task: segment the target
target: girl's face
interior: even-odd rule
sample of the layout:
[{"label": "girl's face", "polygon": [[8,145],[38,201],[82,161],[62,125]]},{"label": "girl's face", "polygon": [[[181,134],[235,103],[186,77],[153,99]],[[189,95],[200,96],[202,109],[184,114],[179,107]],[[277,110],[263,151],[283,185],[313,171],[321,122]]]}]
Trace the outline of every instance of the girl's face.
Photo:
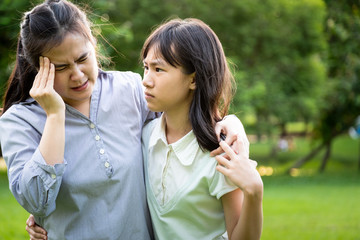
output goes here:
[{"label": "girl's face", "polygon": [[63,98],[64,102],[76,108],[84,103],[88,103],[90,99],[98,74],[98,68],[96,58],[95,50],[91,42],[81,35],[77,34],[68,33],[61,44],[44,53],[43,56],[48,57],[55,66],[54,90]]},{"label": "girl's face", "polygon": [[173,111],[179,111],[184,109],[187,113],[193,98],[193,94],[195,87],[195,73],[191,74],[185,74],[180,66],[176,68],[166,62],[163,58],[158,57],[162,55],[154,53],[156,48],[152,47],[151,46],[146,57],[143,61],[144,67],[144,73],[143,84],[145,87],[145,96],[148,106],[151,111],[161,112],[165,112],[169,113]]}]

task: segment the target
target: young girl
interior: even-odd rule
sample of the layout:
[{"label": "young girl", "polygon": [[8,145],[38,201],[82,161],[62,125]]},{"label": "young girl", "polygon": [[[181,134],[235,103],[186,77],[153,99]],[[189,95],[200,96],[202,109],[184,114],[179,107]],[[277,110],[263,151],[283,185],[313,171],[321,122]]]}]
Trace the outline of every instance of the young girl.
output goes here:
[{"label": "young girl", "polygon": [[240,138],[234,143],[240,146],[237,154],[222,140],[220,145],[226,154],[210,157],[209,152],[217,148],[219,144],[214,130],[215,123],[221,120],[226,114],[231,96],[231,76],[221,44],[216,35],[205,23],[196,19],[174,19],[160,26],[148,38],[143,47],[141,56],[143,60],[145,95],[149,109],[158,112],[163,112],[162,116],[144,127],[142,136],[147,198],[156,239],[223,239],[227,234],[229,239],[260,239],[262,225],[262,204],[263,186],[261,178],[248,156],[248,152]]}]

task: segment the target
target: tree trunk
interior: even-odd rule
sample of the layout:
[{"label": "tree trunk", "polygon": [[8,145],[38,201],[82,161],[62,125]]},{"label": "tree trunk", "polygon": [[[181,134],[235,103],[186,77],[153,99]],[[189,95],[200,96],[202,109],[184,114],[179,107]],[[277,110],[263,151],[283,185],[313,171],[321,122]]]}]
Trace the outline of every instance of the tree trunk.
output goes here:
[{"label": "tree trunk", "polygon": [[292,165],[287,171],[288,175],[290,173],[291,169],[295,168],[299,168],[304,164],[310,160],[315,156],[316,156],[321,149],[325,146],[324,144],[320,144],[317,148],[313,149],[309,154],[302,158],[301,158]]},{"label": "tree trunk", "polygon": [[331,152],[332,141],[331,140],[325,145],[326,147],[326,151],[322,160],[321,165],[319,169],[319,172],[324,172],[325,169],[329,158],[330,158]]}]

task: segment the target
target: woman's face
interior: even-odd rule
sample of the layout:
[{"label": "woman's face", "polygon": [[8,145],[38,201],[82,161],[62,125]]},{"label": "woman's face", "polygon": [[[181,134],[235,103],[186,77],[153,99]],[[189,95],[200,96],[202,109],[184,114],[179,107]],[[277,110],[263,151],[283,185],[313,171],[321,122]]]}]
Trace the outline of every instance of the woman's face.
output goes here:
[{"label": "woman's face", "polygon": [[54,90],[63,98],[64,102],[76,108],[84,103],[89,103],[98,74],[98,69],[95,50],[91,42],[83,36],[79,34],[68,33],[61,44],[42,54],[44,57],[48,57],[55,66]]}]

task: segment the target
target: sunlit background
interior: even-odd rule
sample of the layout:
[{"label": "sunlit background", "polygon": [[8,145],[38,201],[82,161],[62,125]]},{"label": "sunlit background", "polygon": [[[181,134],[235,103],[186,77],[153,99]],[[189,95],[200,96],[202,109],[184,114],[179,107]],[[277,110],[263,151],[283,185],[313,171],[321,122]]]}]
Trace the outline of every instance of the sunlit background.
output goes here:
[{"label": "sunlit background", "polygon": [[[219,36],[236,79],[237,87],[230,113],[238,116],[243,123],[250,142],[250,158],[258,162],[257,168],[264,181],[264,226],[262,240],[305,239],[360,239],[360,210],[358,202],[360,198],[360,43],[360,1],[351,0],[344,1],[328,0],[222,0],[100,0],[78,1],[80,5],[84,6],[94,24],[93,33],[97,36],[101,53],[110,58],[101,61],[103,69],[130,70],[142,74],[139,55],[143,42],[153,27],[169,18],[178,17],[196,17],[206,22]],[[40,1],[4,0],[0,2],[0,98],[4,93],[7,80],[14,65],[17,40],[22,13]],[[24,227],[28,213],[20,207],[9,191],[5,162],[0,159],[0,239],[28,239]]]}]

